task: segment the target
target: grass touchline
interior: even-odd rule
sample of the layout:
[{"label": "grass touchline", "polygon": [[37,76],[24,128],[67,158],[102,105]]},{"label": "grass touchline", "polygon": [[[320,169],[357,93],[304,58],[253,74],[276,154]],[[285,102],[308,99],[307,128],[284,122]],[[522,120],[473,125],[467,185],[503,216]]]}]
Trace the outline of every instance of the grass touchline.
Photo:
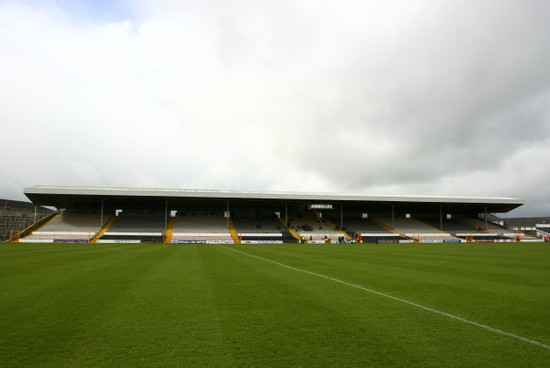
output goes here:
[{"label": "grass touchline", "polygon": [[359,289],[370,293],[394,300],[406,304],[431,312],[472,325],[491,331],[504,336],[508,336],[550,350],[550,346],[546,344],[521,336],[473,321],[445,312],[397,297],[361,286],[325,275],[294,267],[275,261],[269,259],[244,252],[227,246],[214,245],[218,247],[228,249],[235,252],[267,262],[275,264],[285,268],[319,277]]},{"label": "grass touchline", "polygon": [[293,244],[271,245],[79,244],[10,244],[0,245],[0,361],[2,366],[52,368],[74,366],[115,367],[202,367],[252,366],[348,367],[352,366],[437,368],[442,367],[543,367],[550,361],[550,247],[546,244],[484,244],[307,245]]}]

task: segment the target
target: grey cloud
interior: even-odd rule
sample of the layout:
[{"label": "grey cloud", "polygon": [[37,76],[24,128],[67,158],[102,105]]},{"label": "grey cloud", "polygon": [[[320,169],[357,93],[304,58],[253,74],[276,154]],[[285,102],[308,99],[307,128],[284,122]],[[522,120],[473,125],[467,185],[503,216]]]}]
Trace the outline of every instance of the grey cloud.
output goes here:
[{"label": "grey cloud", "polygon": [[[47,184],[147,186],[237,189],[378,192],[401,194],[491,195],[526,197],[532,215],[548,214],[548,171],[533,169],[533,163],[549,155],[550,49],[548,41],[550,6],[546,1],[441,1],[291,2],[222,1],[184,2],[163,0],[130,2],[123,18],[107,22],[94,16],[87,22],[77,22],[58,8],[21,6],[14,2],[0,5],[0,44],[6,56],[0,60],[0,115],[3,135],[24,137],[28,148],[20,156],[0,158],[1,167],[16,167],[10,179],[0,180],[0,191],[19,198],[24,185]],[[20,150],[18,142],[9,140],[7,149]]]}]

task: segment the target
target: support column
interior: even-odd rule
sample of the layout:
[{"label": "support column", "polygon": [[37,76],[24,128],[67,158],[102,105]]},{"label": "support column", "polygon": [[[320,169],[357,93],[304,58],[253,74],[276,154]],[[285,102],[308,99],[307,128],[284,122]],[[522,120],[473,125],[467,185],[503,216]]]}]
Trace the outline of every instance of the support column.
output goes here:
[{"label": "support column", "polygon": [[165,228],[164,226],[165,231],[166,231],[168,224],[168,201],[166,198],[165,203]]},{"label": "support column", "polygon": [[394,210],[394,205],[392,205],[392,229],[393,231],[395,227],[395,223],[394,218],[395,217]]},{"label": "support column", "polygon": [[443,220],[442,211],[442,207],[440,204],[440,230],[443,230]]},{"label": "support column", "polygon": [[229,201],[226,202],[227,214],[226,220],[227,224],[227,228],[229,228],[229,220],[230,212]]},{"label": "support column", "polygon": [[285,202],[285,226],[288,227],[288,204],[289,203]]},{"label": "support column", "polygon": [[340,209],[340,230],[343,230],[343,204],[341,204]]},{"label": "support column", "polygon": [[100,223],[100,229],[102,228],[104,223],[103,219],[104,207],[104,200],[102,197],[101,202],[101,206]]},{"label": "support column", "polygon": [[485,205],[484,209],[485,219],[485,230],[487,230],[487,208]]}]

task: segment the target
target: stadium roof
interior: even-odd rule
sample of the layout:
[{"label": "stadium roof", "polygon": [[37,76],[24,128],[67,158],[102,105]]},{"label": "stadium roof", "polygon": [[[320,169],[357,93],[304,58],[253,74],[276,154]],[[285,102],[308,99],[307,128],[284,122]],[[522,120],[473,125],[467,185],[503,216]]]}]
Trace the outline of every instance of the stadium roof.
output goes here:
[{"label": "stadium roof", "polygon": [[385,195],[343,194],[291,192],[232,191],[212,190],[123,188],[102,187],[48,186],[39,185],[25,188],[24,193],[35,204],[71,209],[98,209],[103,202],[105,209],[164,209],[167,202],[171,209],[183,210],[210,209],[225,210],[229,204],[231,210],[250,211],[254,210],[281,211],[287,206],[290,210],[299,211],[307,209],[309,204],[331,204],[335,210],[343,207],[345,211],[363,212],[386,211],[392,207],[397,211],[412,213],[419,211],[436,211],[438,214],[441,208],[447,213],[479,213],[485,211],[495,213],[507,212],[524,204],[524,200],[512,198],[488,197],[405,196]]},{"label": "stadium roof", "polygon": [[[35,211],[35,205],[29,202],[5,199],[0,199],[0,208],[3,208],[12,210]],[[39,206],[36,209],[36,210],[40,212],[53,212],[50,209]]]}]

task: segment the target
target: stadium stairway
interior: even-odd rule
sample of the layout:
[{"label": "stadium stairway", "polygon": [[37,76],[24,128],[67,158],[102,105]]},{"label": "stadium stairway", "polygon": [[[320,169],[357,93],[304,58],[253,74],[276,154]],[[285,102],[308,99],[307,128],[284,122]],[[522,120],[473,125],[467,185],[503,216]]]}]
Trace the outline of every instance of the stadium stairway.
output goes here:
[{"label": "stadium stairway", "polygon": [[419,222],[430,228],[431,228],[441,233],[448,235],[450,235],[451,234],[445,231],[435,227],[431,225],[426,222],[419,219],[415,219]]},{"label": "stadium stairway", "polygon": [[326,223],[341,234],[346,237],[346,238],[351,240],[352,238],[351,236],[342,230],[339,229],[333,222],[328,219],[324,219],[325,223]]},{"label": "stadium stairway", "polygon": [[109,229],[116,219],[116,217],[114,214],[103,226],[97,234],[91,239],[90,238],[90,243],[97,243],[97,240],[103,236]]},{"label": "stadium stairway", "polygon": [[371,218],[372,221],[378,225],[389,231],[394,234],[398,235],[402,237],[402,235],[394,230],[387,226],[379,220],[375,218]]},{"label": "stadium stairway", "polygon": [[300,238],[296,232],[290,227],[288,227],[283,218],[279,218],[279,220],[284,227],[289,231],[292,236],[293,237],[299,242],[300,242]]},{"label": "stadium stairway", "polygon": [[[472,231],[477,231],[477,229],[476,224],[463,218],[459,218],[461,219],[456,219],[456,221],[468,226],[472,228]],[[490,231],[483,226],[481,230],[483,232],[488,234],[492,234],[496,235],[494,232]]]},{"label": "stadium stairway", "polygon": [[[59,216],[59,213],[54,213],[54,214],[44,221],[44,219],[42,219],[24,229],[19,232],[19,234],[23,234],[28,233],[32,229],[29,234],[24,235],[25,237],[29,235],[32,235],[32,232],[37,231],[38,231],[45,226],[50,222]],[[18,243],[19,239],[19,236],[18,234],[18,239],[13,241]]]},{"label": "stadium stairway", "polygon": [[167,226],[164,236],[164,243],[171,243],[172,239],[175,221],[175,217],[170,217]]},{"label": "stadium stairway", "polygon": [[472,228],[472,232],[475,237],[475,231],[479,231],[477,227],[481,227],[480,231],[489,235],[497,238],[512,239],[516,238],[516,242],[521,240],[521,236],[515,233],[511,232],[504,227],[490,222],[490,220],[487,224],[487,228],[485,228],[485,224],[479,223],[485,221],[481,219],[478,220],[473,218],[462,218],[456,220]]},{"label": "stadium stairway", "polygon": [[228,229],[233,240],[234,244],[240,244],[241,242],[237,234],[235,227],[231,218],[230,218],[228,222]]}]

